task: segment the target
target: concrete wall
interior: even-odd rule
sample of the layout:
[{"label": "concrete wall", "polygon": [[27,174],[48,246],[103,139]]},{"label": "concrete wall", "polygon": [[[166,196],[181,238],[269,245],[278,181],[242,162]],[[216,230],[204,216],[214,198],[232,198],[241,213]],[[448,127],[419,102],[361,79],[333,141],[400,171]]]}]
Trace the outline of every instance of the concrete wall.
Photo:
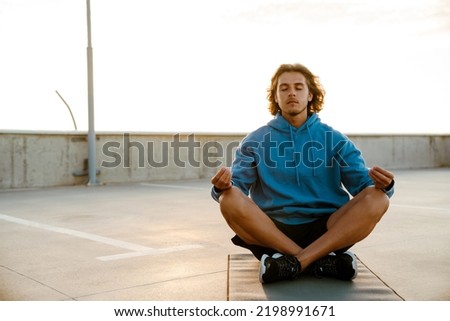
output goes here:
[{"label": "concrete wall", "polygon": [[[97,133],[97,167],[99,171],[98,180],[103,183],[136,182],[166,180],[210,178],[220,166],[230,166],[237,143],[243,138],[245,134],[192,134],[148,133]],[[36,132],[0,131],[0,189],[52,186],[87,184],[87,161],[88,156],[87,133],[73,132],[56,132],[50,133]],[[450,135],[348,135],[362,151],[368,166],[378,165],[392,169],[424,168],[450,166]]]}]

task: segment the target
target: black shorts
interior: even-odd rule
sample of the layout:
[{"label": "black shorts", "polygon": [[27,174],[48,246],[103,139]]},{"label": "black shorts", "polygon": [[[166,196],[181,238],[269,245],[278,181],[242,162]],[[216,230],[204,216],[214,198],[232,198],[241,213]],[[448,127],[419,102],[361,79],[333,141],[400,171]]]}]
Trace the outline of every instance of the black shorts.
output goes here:
[{"label": "black shorts", "polygon": [[[325,216],[310,223],[297,225],[289,225],[273,220],[273,221],[280,231],[281,231],[301,247],[305,248],[316,240],[326,232],[327,232],[327,223],[329,216]],[[263,255],[266,254],[270,256],[278,252],[277,250],[257,245],[248,244],[237,235],[235,235],[232,239],[233,244],[250,250],[259,261]],[[334,252],[343,253],[351,247],[347,247]]]}]

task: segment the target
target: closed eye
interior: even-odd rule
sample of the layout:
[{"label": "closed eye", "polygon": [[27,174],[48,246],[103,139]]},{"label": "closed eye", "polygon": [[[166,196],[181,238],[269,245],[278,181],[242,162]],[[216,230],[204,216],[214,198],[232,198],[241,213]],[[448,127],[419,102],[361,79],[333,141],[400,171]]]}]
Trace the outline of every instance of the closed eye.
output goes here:
[{"label": "closed eye", "polygon": [[[301,91],[302,90],[305,88],[304,84],[300,83],[301,84],[295,84],[295,90]],[[281,84],[279,88],[280,91],[285,91],[289,89],[289,85],[285,84]]]}]

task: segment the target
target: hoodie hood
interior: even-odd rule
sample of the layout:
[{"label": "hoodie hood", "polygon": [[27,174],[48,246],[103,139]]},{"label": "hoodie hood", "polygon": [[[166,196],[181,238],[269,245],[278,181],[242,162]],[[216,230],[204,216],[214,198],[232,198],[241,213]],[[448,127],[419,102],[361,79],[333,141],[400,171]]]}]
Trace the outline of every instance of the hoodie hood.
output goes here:
[{"label": "hoodie hood", "polygon": [[294,135],[301,132],[305,130],[309,130],[310,127],[320,122],[320,120],[317,114],[315,113],[309,116],[304,124],[298,128],[296,128],[289,123],[279,112],[275,117],[275,118],[270,121],[269,121],[267,125],[283,133],[289,134],[289,136]]}]

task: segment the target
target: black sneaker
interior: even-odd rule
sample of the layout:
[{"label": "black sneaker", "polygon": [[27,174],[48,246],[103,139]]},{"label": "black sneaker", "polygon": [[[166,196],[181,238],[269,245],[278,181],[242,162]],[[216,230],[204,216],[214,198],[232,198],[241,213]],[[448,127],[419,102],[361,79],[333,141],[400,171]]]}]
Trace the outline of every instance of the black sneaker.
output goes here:
[{"label": "black sneaker", "polygon": [[357,260],[355,255],[348,251],[340,255],[330,254],[316,261],[309,267],[308,266],[308,271],[317,277],[330,277],[339,279],[344,280],[350,280],[354,279],[357,275]]},{"label": "black sneaker", "polygon": [[283,280],[290,280],[298,278],[300,274],[301,270],[301,264],[295,256],[284,255],[277,253],[270,257],[266,254],[262,256],[260,264],[260,270],[259,279],[261,283],[270,283]]}]

